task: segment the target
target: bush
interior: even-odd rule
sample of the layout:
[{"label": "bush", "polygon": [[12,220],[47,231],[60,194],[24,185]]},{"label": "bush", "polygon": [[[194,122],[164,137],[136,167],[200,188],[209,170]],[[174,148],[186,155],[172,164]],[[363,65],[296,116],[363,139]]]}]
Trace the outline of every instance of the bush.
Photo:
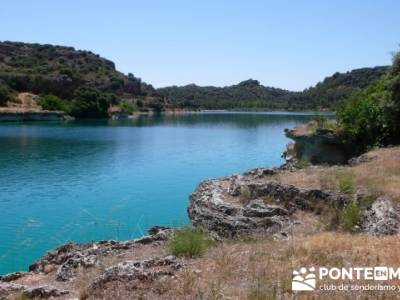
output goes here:
[{"label": "bush", "polygon": [[106,117],[109,104],[113,102],[112,96],[102,93],[98,90],[96,88],[84,86],[76,90],[74,94],[74,98],[71,104],[71,114],[76,117],[81,118],[89,118]]},{"label": "bush", "polygon": [[49,94],[51,95],[46,95],[41,97],[39,101],[39,103],[42,107],[45,110],[56,111],[58,110],[67,112],[69,110],[68,103],[65,101],[54,95]]},{"label": "bush", "polygon": [[241,203],[245,205],[248,204],[248,203],[252,197],[252,195],[251,191],[249,187],[245,185],[241,185],[243,186],[240,186],[240,199]]},{"label": "bush", "polygon": [[319,115],[314,115],[316,116],[313,116],[312,120],[316,122],[317,126],[317,128],[324,128],[326,123],[327,123],[327,118],[323,116]]},{"label": "bush", "polygon": [[13,95],[11,91],[5,84],[1,84],[1,81],[0,84],[0,105],[5,105],[7,102],[12,100],[13,99]]},{"label": "bush", "polygon": [[163,109],[163,105],[164,107],[162,100],[157,98],[158,99],[153,99],[149,101],[148,106],[155,112],[161,112]]},{"label": "bush", "polygon": [[346,230],[347,231],[354,231],[356,225],[358,225],[360,221],[361,215],[361,210],[359,206],[354,201],[350,201],[347,205],[342,211],[340,217],[340,222],[342,229]]},{"label": "bush", "polygon": [[205,232],[199,229],[186,228],[176,232],[169,240],[169,249],[171,254],[178,257],[198,257],[202,256],[207,249],[212,243],[212,241]]},{"label": "bush", "polygon": [[311,162],[305,159],[300,159],[296,161],[295,164],[296,167],[301,169],[309,167],[311,164],[309,163]]},{"label": "bush", "polygon": [[353,176],[351,173],[345,172],[341,172],[337,173],[337,182],[338,188],[342,193],[351,194],[355,192],[355,188],[353,180]]},{"label": "bush", "polygon": [[135,104],[131,102],[127,101],[122,101],[119,105],[120,109],[124,112],[131,114],[136,111],[137,111],[137,108]]}]

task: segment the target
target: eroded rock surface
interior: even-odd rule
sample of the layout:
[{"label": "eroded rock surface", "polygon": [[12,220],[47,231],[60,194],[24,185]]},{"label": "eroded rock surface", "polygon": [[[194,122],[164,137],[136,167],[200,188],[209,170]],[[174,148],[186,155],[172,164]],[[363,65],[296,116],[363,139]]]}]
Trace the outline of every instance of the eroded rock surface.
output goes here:
[{"label": "eroded rock surface", "polygon": [[381,235],[394,234],[399,233],[400,229],[400,210],[399,206],[390,199],[386,197],[380,197],[372,204],[370,208],[365,211],[362,218],[362,226],[363,230],[371,234],[377,235]]},{"label": "eroded rock surface", "polygon": [[104,289],[105,285],[111,282],[116,282],[114,281],[129,283],[131,289],[141,288],[143,284],[150,284],[161,277],[168,276],[174,276],[175,272],[176,271],[182,268],[183,264],[178,261],[176,257],[172,256],[135,261],[125,261],[117,264],[106,269],[104,273],[94,280],[94,282],[90,285],[89,290],[92,292],[98,289]]},{"label": "eroded rock surface", "polygon": [[[135,240],[121,241],[107,240],[94,243],[80,244],[68,243],[50,251],[44,256],[29,267],[29,272],[18,272],[0,276],[0,299],[12,299],[16,292],[28,298],[51,298],[60,297],[64,299],[77,299],[75,289],[73,293],[67,289],[74,288],[78,274],[87,269],[101,269],[103,261],[108,258],[123,261],[128,253],[133,256],[144,251],[143,249],[153,249],[163,245],[174,230],[167,227],[157,226],[149,229],[149,235]],[[163,274],[162,269],[169,274],[173,274],[173,270],[178,270],[181,265],[174,257],[157,258],[148,253],[149,257],[132,262],[128,261],[109,268],[93,285],[93,289],[101,282],[105,283],[114,280],[123,280],[129,276],[131,270],[138,279],[146,277],[156,279]]]},{"label": "eroded rock surface", "polygon": [[40,299],[54,297],[58,297],[69,294],[69,292],[65,290],[58,289],[54,287],[48,286],[47,285],[41,286],[32,287],[20,284],[13,283],[9,282],[4,282],[0,281],[0,300],[7,299],[11,299],[10,294],[14,292],[18,292],[28,299],[38,298]]},{"label": "eroded rock surface", "polygon": [[86,244],[66,244],[49,252],[43,257],[29,267],[29,270],[35,272],[43,272],[47,273],[57,269],[57,281],[65,281],[70,279],[75,276],[76,270],[79,267],[89,268],[96,265],[99,257],[117,255],[126,250],[132,249],[141,244],[147,244],[166,240],[172,229],[165,227],[158,227],[150,229],[151,233],[153,233],[136,240],[120,241],[109,240]]},{"label": "eroded rock surface", "polygon": [[254,233],[265,233],[273,235],[287,235],[287,230],[295,220],[294,215],[297,210],[312,209],[321,202],[338,207],[343,206],[346,200],[344,196],[336,192],[308,189],[301,189],[291,185],[286,185],[274,180],[271,176],[280,170],[258,168],[247,172],[242,175],[235,175],[213,180],[208,180],[201,183],[190,197],[190,204],[188,212],[194,226],[202,227],[223,237],[232,237],[239,234]]}]

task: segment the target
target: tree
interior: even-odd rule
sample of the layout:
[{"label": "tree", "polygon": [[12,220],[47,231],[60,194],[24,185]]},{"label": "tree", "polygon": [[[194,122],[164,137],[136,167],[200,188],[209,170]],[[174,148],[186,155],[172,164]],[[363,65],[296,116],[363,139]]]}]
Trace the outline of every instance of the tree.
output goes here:
[{"label": "tree", "polygon": [[71,106],[71,114],[76,117],[81,118],[88,118],[107,117],[107,110],[112,99],[111,99],[110,95],[104,94],[95,88],[86,86],[83,86],[75,91]]},{"label": "tree", "polygon": [[398,53],[394,57],[393,64],[388,73],[382,76],[379,80],[360,92],[354,93],[350,98],[345,100],[340,103],[337,109],[337,117],[338,123],[341,129],[341,133],[347,142],[359,147],[359,151],[363,151],[367,148],[375,146],[383,146],[400,143],[400,101],[399,97],[400,85],[400,57]]},{"label": "tree", "polygon": [[51,95],[46,95],[41,97],[39,102],[43,109],[46,110],[55,111],[59,110],[61,111],[68,112],[69,108],[67,102],[54,95],[50,94]]},{"label": "tree", "polygon": [[12,100],[13,96],[13,95],[10,89],[4,84],[0,81],[0,105],[5,105],[8,101]]}]

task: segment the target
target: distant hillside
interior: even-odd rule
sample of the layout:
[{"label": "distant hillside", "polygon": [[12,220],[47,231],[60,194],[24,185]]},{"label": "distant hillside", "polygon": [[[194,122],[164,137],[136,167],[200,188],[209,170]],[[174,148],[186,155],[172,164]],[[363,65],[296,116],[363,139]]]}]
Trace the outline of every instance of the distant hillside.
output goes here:
[{"label": "distant hillside", "polygon": [[161,109],[166,106],[153,87],[143,82],[131,74],[125,75],[115,69],[114,63],[89,51],[76,50],[71,47],[10,42],[0,42],[0,105],[14,100],[17,92],[29,92],[40,95],[53,95],[65,102],[63,107],[69,107],[71,111],[81,117],[93,117],[105,115],[109,106],[119,104],[123,101],[125,106],[134,109],[148,110],[153,109]]},{"label": "distant hillside", "polygon": [[278,109],[293,110],[316,109],[334,109],[337,102],[349,96],[354,92],[364,88],[376,80],[388,70],[387,66],[379,67],[358,69],[344,73],[336,73],[332,76],[326,78],[314,87],[307,89],[302,92],[293,92],[281,89],[263,86],[258,81],[250,79],[235,85],[224,87],[217,87],[209,86],[201,87],[193,84],[179,87],[175,86],[161,88],[156,90],[162,95],[170,99],[171,102],[179,107],[186,107],[200,109]]},{"label": "distant hillside", "polygon": [[267,110],[271,109],[294,110],[321,109],[334,109],[338,101],[348,97],[354,92],[366,87],[387,71],[388,67],[363,68],[344,73],[338,73],[326,78],[315,86],[302,92],[295,92],[261,85],[257,80],[250,79],[235,85],[224,87],[215,87],[211,86],[201,87],[194,84],[180,87],[175,86],[157,89],[143,82],[132,74],[125,75],[115,69],[114,63],[89,51],[77,50],[71,47],[23,43],[19,42],[0,42],[0,106],[14,107],[19,105],[19,93],[31,93],[40,97],[33,97],[39,106],[47,110],[62,110],[78,118],[105,117],[110,113],[131,113],[135,111],[160,111],[168,109],[242,109]]},{"label": "distant hillside", "polygon": [[235,85],[224,87],[215,87],[211,86],[201,87],[194,84],[179,87],[175,86],[157,89],[160,94],[170,99],[172,103],[180,107],[207,109],[224,109],[247,108],[258,107],[271,108],[279,106],[282,98],[291,94],[291,92],[281,89],[263,86],[256,80],[250,79]]}]

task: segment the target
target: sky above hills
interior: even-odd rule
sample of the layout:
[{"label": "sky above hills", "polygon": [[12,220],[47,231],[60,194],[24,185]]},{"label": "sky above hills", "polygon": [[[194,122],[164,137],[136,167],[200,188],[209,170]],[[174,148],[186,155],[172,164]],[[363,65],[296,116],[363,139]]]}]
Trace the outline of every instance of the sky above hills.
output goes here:
[{"label": "sky above hills", "polygon": [[199,85],[214,85],[221,86],[234,84],[251,77],[265,85],[294,90],[301,90],[315,84],[326,76],[356,68],[390,64],[392,52],[399,49],[400,39],[400,1],[395,0],[313,1],[219,0],[153,1],[123,0],[106,1],[96,0],[79,1],[75,0],[64,1],[44,0],[39,1],[21,0],[17,1],[3,0],[0,9],[0,40],[7,40],[65,45],[94,52],[114,61],[118,69],[125,73],[130,72],[157,87],[195,83]]}]

